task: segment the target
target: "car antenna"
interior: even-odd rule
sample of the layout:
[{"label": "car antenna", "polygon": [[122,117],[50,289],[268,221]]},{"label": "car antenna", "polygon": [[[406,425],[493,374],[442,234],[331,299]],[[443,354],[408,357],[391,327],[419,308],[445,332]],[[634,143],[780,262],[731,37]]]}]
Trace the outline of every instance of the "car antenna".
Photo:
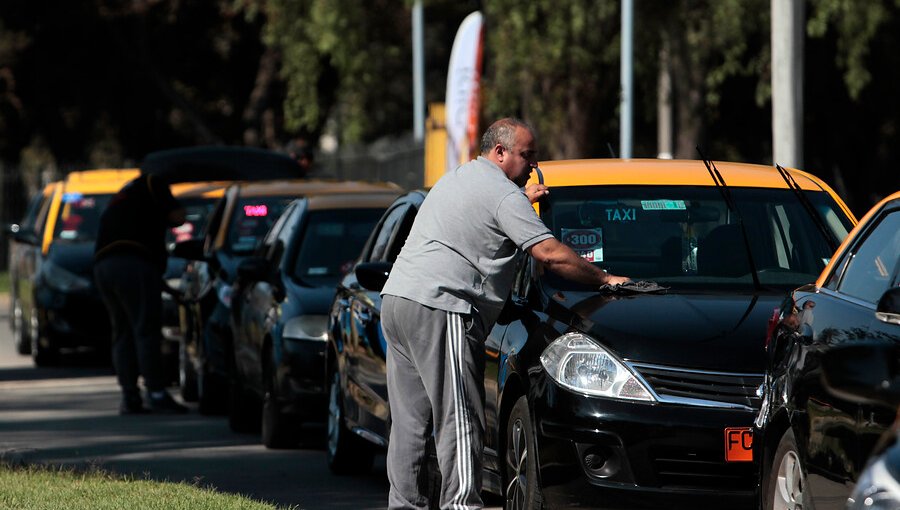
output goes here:
[{"label": "car antenna", "polygon": [[696,148],[701,158],[716,186],[719,190],[727,206],[738,220],[738,224],[740,227],[753,280],[755,286],[758,290],[762,288],[757,272],[757,268],[753,259],[747,231],[742,217],[732,197],[729,189],[724,179],[711,160],[706,157],[698,144]]},{"label": "car antenna", "polygon": [[611,156],[611,158],[615,159],[618,157],[617,156],[612,146],[609,142],[606,142],[606,144]]},{"label": "car antenna", "polygon": [[791,174],[783,167],[776,162],[774,165],[785,182],[810,216],[816,226],[824,236],[832,252],[837,250],[838,244],[832,233],[830,233],[821,216],[816,212],[814,207],[810,200],[803,192],[799,185]]}]

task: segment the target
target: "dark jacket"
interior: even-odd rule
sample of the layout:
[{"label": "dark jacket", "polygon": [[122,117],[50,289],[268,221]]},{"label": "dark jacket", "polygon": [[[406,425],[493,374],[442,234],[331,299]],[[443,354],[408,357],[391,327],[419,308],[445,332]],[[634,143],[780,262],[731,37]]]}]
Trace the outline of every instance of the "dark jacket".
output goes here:
[{"label": "dark jacket", "polygon": [[181,206],[173,196],[167,183],[151,175],[141,175],[128,183],[113,197],[101,216],[94,256],[95,262],[114,254],[132,254],[143,257],[158,266],[161,272],[165,270],[167,257],[165,241],[165,233],[168,226],[167,217],[170,212]]}]

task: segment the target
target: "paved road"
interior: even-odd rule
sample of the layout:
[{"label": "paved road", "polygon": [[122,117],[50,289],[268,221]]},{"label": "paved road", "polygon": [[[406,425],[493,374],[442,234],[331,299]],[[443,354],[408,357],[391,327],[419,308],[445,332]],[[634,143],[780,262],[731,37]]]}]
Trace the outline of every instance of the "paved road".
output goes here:
[{"label": "paved road", "polygon": [[[4,315],[0,320],[0,452],[7,460],[80,466],[93,465],[112,471],[160,480],[186,481],[283,505],[294,505],[302,509],[377,509],[385,507],[387,488],[383,456],[377,459],[375,468],[369,476],[335,477],[327,470],[321,440],[315,440],[297,450],[266,450],[256,437],[231,433],[224,418],[202,416],[193,411],[187,416],[122,416],[117,415],[118,391],[110,369],[79,359],[69,359],[63,368],[34,369],[29,358],[16,354],[10,337],[7,319]],[[323,437],[323,428],[308,430],[311,437]],[[8,308],[0,306],[0,314],[5,315]]]},{"label": "paved road", "polygon": [[88,359],[69,357],[60,368],[34,368],[30,358],[16,354],[11,338],[4,295],[0,295],[0,456],[9,461],[74,466],[96,466],[110,471],[158,480],[185,481],[286,506],[293,505],[300,509],[344,509],[363,510],[384,508],[388,489],[383,456],[377,457],[373,472],[367,476],[336,477],[327,470],[323,448],[324,428],[308,427],[308,442],[295,450],[266,450],[257,436],[236,434],[230,431],[225,418],[201,416],[194,409],[186,416],[118,416],[119,395],[112,370]]}]

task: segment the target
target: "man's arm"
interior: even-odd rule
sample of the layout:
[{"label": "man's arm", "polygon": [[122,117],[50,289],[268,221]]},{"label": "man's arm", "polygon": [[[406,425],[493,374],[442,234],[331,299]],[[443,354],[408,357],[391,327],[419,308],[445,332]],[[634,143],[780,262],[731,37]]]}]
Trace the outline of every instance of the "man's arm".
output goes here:
[{"label": "man's arm", "polygon": [[551,270],[567,279],[589,285],[620,284],[630,280],[628,278],[610,274],[580,257],[569,247],[561,243],[555,238],[548,238],[532,246],[527,250],[531,256],[542,263]]}]

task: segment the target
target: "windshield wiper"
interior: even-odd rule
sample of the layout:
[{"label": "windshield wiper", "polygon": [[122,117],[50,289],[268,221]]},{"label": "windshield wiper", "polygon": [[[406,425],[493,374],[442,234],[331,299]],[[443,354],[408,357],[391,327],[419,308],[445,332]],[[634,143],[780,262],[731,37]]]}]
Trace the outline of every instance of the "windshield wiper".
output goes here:
[{"label": "windshield wiper", "polygon": [[743,219],[732,197],[729,189],[724,179],[715,166],[713,162],[706,157],[698,144],[696,148],[702,159],[717,188],[720,192],[726,205],[738,220],[746,252],[748,263],[756,290],[761,290],[762,286],[759,279],[756,266],[752,256],[748,235],[744,223]]},{"label": "windshield wiper", "polygon": [[818,229],[825,239],[832,252],[837,250],[838,244],[835,238],[829,231],[822,217],[816,212],[814,207],[810,200],[803,192],[799,185],[790,173],[780,165],[776,163],[775,166],[780,175],[809,215]]}]

